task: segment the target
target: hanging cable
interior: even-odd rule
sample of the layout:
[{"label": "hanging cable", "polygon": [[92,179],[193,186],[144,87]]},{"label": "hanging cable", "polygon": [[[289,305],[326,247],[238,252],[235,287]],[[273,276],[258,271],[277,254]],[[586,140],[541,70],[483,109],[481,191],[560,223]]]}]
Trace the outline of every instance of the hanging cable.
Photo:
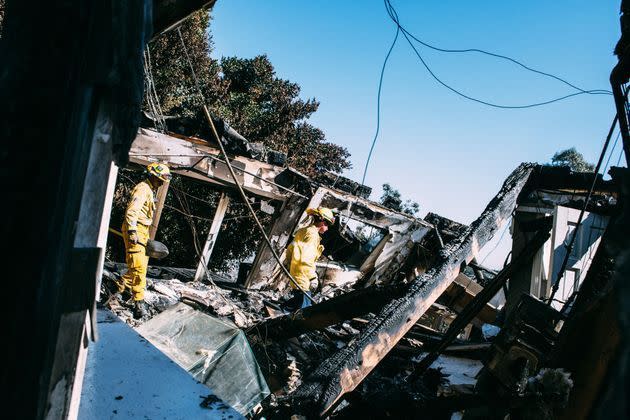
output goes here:
[{"label": "hanging cable", "polygon": [[395,13],[390,0],[385,0],[386,6],[388,13],[401,30],[411,37],[414,40],[424,46],[433,50],[446,53],[478,53],[509,61],[523,68],[528,71],[552,78],[578,91],[590,94],[605,94],[612,95],[611,91],[602,89],[592,90],[585,90],[577,86],[558,76],[532,68],[517,60],[508,56],[503,55],[476,48],[464,49],[451,49],[441,48],[423,41],[408,31],[400,24],[398,19],[394,19],[390,10]]},{"label": "hanging cable", "polygon": [[[480,264],[483,265],[488,257],[495,252],[501,243],[502,240],[505,234],[509,229],[511,224],[512,224],[512,219],[511,219],[504,229],[497,242],[493,249],[484,257]],[[513,217],[514,213],[512,213]]]},{"label": "hanging cable", "polygon": [[[480,103],[487,106],[504,109],[523,109],[546,105],[583,94],[612,94],[612,92],[605,90],[584,90],[555,75],[534,69],[513,58],[479,49],[465,49],[457,50],[440,48],[424,42],[409,32],[400,24],[400,20],[396,11],[389,0],[384,0],[386,10],[392,21],[396,24],[397,28],[396,34],[383,63],[380,76],[377,98],[377,119],[376,130],[368,155],[363,173],[361,184],[365,184],[366,175],[371,159],[372,154],[380,131],[380,102],[383,78],[387,62],[401,31],[423,65],[434,79],[443,86],[458,95],[472,101]],[[510,61],[520,66],[529,71],[543,75],[557,80],[577,90],[579,92],[550,100],[532,104],[513,106],[496,104],[474,98],[463,93],[453,88],[445,83],[439,78],[435,74],[430,68],[422,57],[409,38],[429,48],[446,53],[464,53],[475,52]]]},{"label": "hanging cable", "polygon": [[250,204],[244,191],[238,180],[222,142],[220,137],[213,122],[206,104],[205,96],[203,94],[195,72],[179,27],[177,29],[179,37],[181,43],[189,66],[194,80],[196,89],[202,101],[202,106],[204,114],[223,155],[225,162],[243,201],[246,205],[266,243],[273,254],[274,258],[281,268],[284,273],[296,288],[313,303],[317,303],[310,295],[300,288],[298,284],[284,265],[274,248],[261,223]]},{"label": "hanging cable", "polygon": [[[201,245],[198,238],[196,227],[194,220],[191,218],[188,220],[193,238],[193,244],[198,259],[199,259],[202,266],[208,282],[213,285],[217,293],[224,302],[227,307],[231,307],[236,320],[236,315],[239,314],[243,319],[247,319],[247,317],[241,309],[237,307],[234,303],[229,301],[223,294],[213,279],[210,272],[207,267],[208,263],[202,253],[201,249]],[[184,195],[176,194],[177,198],[180,203],[180,205],[185,212],[189,213],[191,212],[189,204]]]},{"label": "hanging cable", "polygon": [[363,185],[365,185],[365,181],[366,175],[373,151],[379,134],[380,128],[380,107],[381,93],[383,81],[384,74],[386,67],[388,61],[392,51],[397,41],[400,31],[400,27],[397,27],[395,36],[393,41],[387,53],[382,66],[380,74],[377,97],[377,116],[376,129],[372,143],[369,151],[364,170],[361,183]]},{"label": "hanging cable", "polygon": [[612,156],[615,150],[619,139],[621,134],[621,131],[619,131],[616,138],[610,153],[607,160],[606,164],[604,166],[604,170],[602,171],[602,175],[604,175],[605,174],[607,170]]},{"label": "hanging cable", "polygon": [[432,77],[441,85],[457,95],[474,102],[476,102],[490,107],[502,109],[523,109],[536,107],[546,105],[567,99],[576,96],[586,94],[609,94],[601,90],[597,90],[581,91],[545,101],[523,105],[507,105],[497,104],[472,97],[456,89],[442,81],[432,70],[428,65],[411,40],[408,34],[400,24],[395,10],[389,1],[390,0],[385,0],[389,15],[396,24],[422,64]]},{"label": "hanging cable", "polygon": [[271,242],[264,230],[262,225],[251,206],[243,189],[238,181],[223,145],[215,127],[204,100],[203,108],[206,118],[212,129],[214,135],[220,147],[226,161],[229,171],[232,176],[242,198],[250,212],[259,229],[259,230],[277,262],[285,274],[296,288],[313,303],[316,303],[312,297],[300,288],[298,284],[284,265],[273,247]]},{"label": "hanging cable", "polygon": [[143,65],[146,87],[145,91],[146,93],[147,104],[149,107],[156,130],[163,133],[166,132],[166,124],[155,85],[152,69],[150,51],[148,44],[144,52],[144,61]]},{"label": "hanging cable", "polygon": [[599,172],[609,144],[616,125],[618,121],[618,117],[616,113],[610,128],[603,147],[596,167],[594,171],[594,178],[580,213],[568,245],[565,245],[565,250],[566,252],[559,270],[551,293],[547,303],[550,305],[554,299],[554,297],[559,288],[560,282],[563,276],[571,253],[577,237],[582,220],[598,179]]},{"label": "hanging cable", "polygon": [[621,150],[616,164],[617,168],[620,164],[621,159],[623,155],[624,149],[623,151],[623,147],[622,150]]}]

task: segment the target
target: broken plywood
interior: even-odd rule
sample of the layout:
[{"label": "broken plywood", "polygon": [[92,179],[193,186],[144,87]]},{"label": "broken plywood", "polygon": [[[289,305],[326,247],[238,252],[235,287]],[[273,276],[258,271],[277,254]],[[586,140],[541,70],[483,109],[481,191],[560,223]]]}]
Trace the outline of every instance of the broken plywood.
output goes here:
[{"label": "broken plywood", "polygon": [[[483,290],[483,287],[462,273],[460,273],[446,290],[440,301],[455,311],[459,313],[473,300],[475,296]],[[479,327],[485,323],[494,323],[498,309],[490,303],[487,303],[475,317],[473,324]]]}]

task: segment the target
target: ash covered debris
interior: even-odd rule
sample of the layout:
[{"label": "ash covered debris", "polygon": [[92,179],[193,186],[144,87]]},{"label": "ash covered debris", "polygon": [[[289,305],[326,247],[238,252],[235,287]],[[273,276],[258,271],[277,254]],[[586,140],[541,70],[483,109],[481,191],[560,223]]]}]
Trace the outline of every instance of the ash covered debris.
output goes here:
[{"label": "ash covered debris", "polygon": [[[279,302],[281,295],[277,292],[269,291],[247,290],[236,285],[214,280],[199,282],[178,280],[173,274],[181,273],[184,280],[189,279],[194,275],[194,270],[149,267],[145,300],[148,304],[151,315],[155,315],[163,311],[181,301],[188,303],[210,314],[228,319],[241,328],[247,328],[262,320],[268,315],[265,310],[265,302]],[[111,291],[111,283],[121,275],[125,266],[120,264],[106,263],[103,275],[105,280],[102,285],[101,295],[104,302],[121,318],[126,322],[134,326],[140,325],[142,321],[134,319],[132,302],[118,299]],[[152,274],[167,277],[163,278],[150,277]],[[214,279],[221,278],[217,275]],[[222,284],[223,288],[216,285]]]},{"label": "ash covered debris", "polygon": [[[185,302],[199,310],[233,322],[247,331],[249,342],[267,383],[273,395],[262,403],[268,418],[282,418],[292,410],[289,397],[302,382],[304,376],[340,348],[346,347],[373,318],[369,313],[364,318],[346,321],[318,330],[309,331],[296,337],[280,340],[267,339],[263,321],[269,317],[269,311],[282,302],[281,294],[275,292],[243,289],[238,286],[218,282],[216,286],[207,282],[186,282],[171,278],[150,278],[145,298],[149,306],[152,317],[180,302]],[[400,348],[373,377],[372,381],[360,392],[369,400],[375,384],[398,383],[403,384],[402,379],[413,363],[412,357],[421,354],[422,346],[419,337],[429,343],[439,339],[439,335],[423,334],[430,329],[419,328]],[[104,273],[103,300],[117,315],[134,327],[140,327],[145,321],[133,319],[132,304],[108,298],[107,282],[120,275],[123,267],[108,263]],[[394,394],[426,398],[433,397],[426,387],[418,386],[405,386]],[[170,270],[163,271],[154,269],[150,273],[167,276]],[[324,299],[332,296],[315,295],[316,299]],[[184,274],[190,271],[174,270]]]},{"label": "ash covered debris", "polygon": [[[553,185],[540,176],[541,168],[525,163],[515,170],[479,218],[468,227],[430,212],[423,220],[403,215],[329,187],[320,187],[307,202],[296,201],[280,210],[272,230],[279,253],[283,253],[291,235],[304,219],[304,208],[331,203],[348,211],[352,219],[381,230],[379,242],[366,252],[333,252],[317,265],[321,283],[312,289],[315,305],[287,314],[282,311],[287,285],[263,246],[259,251],[243,284],[210,272],[200,281],[192,281],[194,269],[150,268],[146,299],[153,317],[181,301],[218,319],[228,320],[243,329],[271,394],[255,412],[266,418],[286,418],[296,414],[318,417],[351,418],[360,415],[407,418],[430,414],[431,418],[448,418],[455,411],[471,418],[508,414],[552,418],[573,402],[569,396],[579,371],[556,361],[571,340],[559,338],[564,324],[576,329],[570,293],[562,288],[574,279],[556,271],[553,259],[565,256],[556,248],[565,241],[586,195],[574,189],[571,194],[556,185],[564,170],[546,169],[542,172],[554,174]],[[588,229],[602,228],[599,234],[580,244],[567,267],[590,272],[592,259],[580,257],[598,252],[609,219],[615,217],[619,195],[608,180],[596,194],[598,205],[588,207]],[[527,248],[527,256],[516,260],[513,270],[494,271],[475,262],[482,246],[509,220],[515,225],[511,232],[515,257]],[[120,317],[137,327],[143,322],[133,319],[130,303],[111,299],[106,302]],[[600,278],[599,283],[584,285],[589,302],[598,301],[608,286]],[[427,354],[438,352],[437,359],[422,375],[414,375]],[[124,266],[109,263],[103,276],[110,280],[121,274]],[[346,243],[359,240],[354,230],[336,232]],[[550,299],[556,282],[560,291],[556,298],[565,309],[554,307]],[[590,179],[571,175],[571,189]],[[492,290],[507,279],[507,284],[495,297],[488,294]],[[103,297],[109,296],[104,281]],[[352,199],[356,205],[344,207]]]},{"label": "ash covered debris", "polygon": [[[313,180],[286,166],[287,156],[244,138],[223,121],[207,116],[213,133],[184,121],[165,123],[160,115],[161,133],[143,128],[131,145],[138,126],[142,93],[142,54],[153,26],[156,34],[175,28],[192,10],[215,1],[188,2],[158,1],[129,2],[130,6],[100,4],[95,7],[31,7],[23,2],[10,2],[4,39],[11,41],[4,79],[6,91],[23,100],[7,101],[9,128],[19,141],[8,142],[7,172],[23,174],[29,184],[51,183],[46,196],[51,205],[42,217],[11,224],[11,236],[28,247],[13,246],[15,256],[30,246],[39,257],[25,271],[19,295],[30,299],[13,299],[15,318],[29,328],[9,328],[10,356],[32,362],[9,366],[10,398],[26,417],[74,417],[88,343],[97,338],[95,299],[101,274],[111,189],[117,165],[154,163],[164,157],[177,173],[225,190],[237,188],[256,196],[262,211],[273,219],[268,246],[276,258],[261,246],[249,271],[240,276],[237,284],[210,274],[200,281],[190,281],[186,269],[149,273],[148,320],[133,318],[130,302],[110,293],[110,283],[121,271],[107,264],[100,299],[130,325],[141,328],[183,306],[190,307],[203,319],[238,325],[231,329],[249,340],[242,348],[252,346],[273,394],[258,405],[241,407],[250,417],[417,417],[448,418],[455,410],[470,418],[620,418],[628,416],[629,318],[629,177],[627,168],[615,168],[610,182],[598,173],[617,122],[626,159],[630,161],[627,84],[630,79],[630,1],[622,0],[622,37],[614,51],[620,61],[609,76],[616,113],[595,173],[575,173],[565,168],[524,164],[515,170],[481,216],[467,227],[429,213],[424,220],[392,211],[368,200],[370,188],[330,173]],[[287,282],[279,269],[292,236],[303,224],[307,207],[334,207],[341,216],[326,242],[331,251],[317,268],[323,284],[313,286],[314,308],[278,317]],[[517,269],[511,260],[494,274],[475,262],[482,248],[506,221],[511,221],[512,259],[528,248],[551,221],[551,234]],[[47,54],[51,44],[77,47],[61,49],[49,67],[49,100],[37,101],[42,89],[22,89],[41,79],[37,67],[22,65]],[[25,171],[17,166],[25,146],[44,137],[50,152],[39,171]],[[480,374],[466,375],[472,381],[459,384],[443,362],[446,353],[482,362]],[[23,220],[38,203],[9,188],[9,221]],[[26,131],[17,126],[34,113],[32,104],[53,104],[37,114],[49,117]],[[53,21],[59,34],[42,43],[41,33],[24,29],[45,28]],[[439,353],[438,360],[420,375],[414,375],[426,354]],[[488,297],[501,282],[503,295],[490,307]],[[199,264],[204,270],[212,248],[205,245]],[[76,65],[89,71],[77,83]],[[195,350],[211,362],[212,349]],[[241,371],[232,367],[224,372],[240,379]],[[112,361],[126,371],[127,357]],[[216,406],[217,398],[207,398],[201,406]],[[153,84],[151,70],[145,67],[148,87]],[[183,134],[216,138],[216,143]],[[147,216],[155,231],[161,209],[154,220]],[[481,334],[488,329],[499,330],[497,335]],[[284,326],[270,333],[275,322]],[[139,303],[144,295],[133,289]],[[129,400],[117,393],[114,401]],[[164,133],[167,127],[181,134]]]}]

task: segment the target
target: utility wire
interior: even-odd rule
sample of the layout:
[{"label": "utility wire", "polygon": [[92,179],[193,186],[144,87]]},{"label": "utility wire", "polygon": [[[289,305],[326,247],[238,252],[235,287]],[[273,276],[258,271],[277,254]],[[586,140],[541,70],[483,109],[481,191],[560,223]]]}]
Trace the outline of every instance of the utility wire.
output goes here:
[{"label": "utility wire", "polygon": [[476,102],[490,107],[504,109],[523,109],[536,107],[550,104],[576,96],[586,94],[608,94],[601,90],[595,90],[581,91],[545,101],[523,105],[505,105],[493,103],[472,97],[454,88],[443,81],[433,72],[424,59],[411,40],[410,37],[400,24],[395,10],[389,1],[390,0],[385,0],[389,16],[396,24],[422,64],[432,77],[441,85],[457,95],[474,102]]},{"label": "utility wire", "polygon": [[[213,285],[217,293],[224,302],[228,308],[230,306],[236,319],[238,313],[243,319],[247,319],[243,311],[225,297],[220,289],[214,281],[207,266],[208,262],[203,255],[201,251],[201,244],[200,244],[194,219],[190,218],[188,220],[193,237],[193,246],[203,268],[205,274],[209,283]],[[175,194],[183,210],[190,212],[190,207],[185,195]]]},{"label": "utility wire", "polygon": [[617,168],[620,164],[621,159],[623,155],[623,147],[622,150],[621,150],[616,164]]},{"label": "utility wire", "polygon": [[183,47],[185,55],[196,85],[196,88],[202,100],[202,107],[206,118],[210,126],[223,155],[225,162],[237,188],[243,200],[250,212],[271,252],[282,270],[296,288],[313,303],[316,303],[312,297],[300,288],[298,284],[284,265],[274,248],[262,225],[250,204],[244,191],[237,178],[224,147],[220,137],[213,122],[206,104],[205,96],[203,94],[195,72],[179,27],[178,28],[179,38]]},{"label": "utility wire", "polygon": [[502,233],[493,249],[487,254],[481,262],[480,264],[483,265],[488,257],[494,253],[500,245],[505,234],[509,229],[512,222],[511,221],[507,224]]},{"label": "utility wire", "polygon": [[155,85],[151,61],[150,48],[147,44],[144,54],[144,64],[143,66],[145,75],[145,79],[147,87],[146,92],[147,102],[152,114],[155,128],[162,133],[166,133],[166,123]]},{"label": "utility wire", "polygon": [[602,176],[603,175],[605,174],[607,170],[612,156],[614,152],[621,134],[621,131],[619,131],[616,138],[610,153],[608,157],[607,161],[602,172]]},{"label": "utility wire", "polygon": [[397,41],[400,31],[400,27],[397,27],[395,36],[393,41],[387,53],[382,66],[380,74],[377,97],[377,116],[376,129],[366,162],[362,178],[361,184],[365,186],[365,180],[368,168],[380,129],[380,103],[383,80],[385,69],[390,56],[393,49]]},{"label": "utility wire", "polygon": [[[380,100],[384,73],[388,60],[401,32],[421,62],[433,78],[440,84],[454,93],[469,100],[491,107],[505,109],[523,109],[546,105],[583,94],[613,94],[609,91],[600,89],[594,90],[585,90],[572,84],[564,79],[549,73],[534,69],[513,58],[499,54],[479,49],[447,49],[434,46],[421,40],[408,31],[400,24],[400,20],[396,11],[389,0],[384,0],[385,7],[388,14],[397,27],[396,35],[386,55],[380,74],[377,98],[377,116],[376,131],[370,147],[363,174],[361,184],[365,185],[365,179],[372,155],[380,130]],[[446,84],[432,71],[413,44],[410,38],[423,45],[434,50],[447,53],[466,53],[475,52],[506,60],[514,63],[529,71],[555,79],[577,90],[579,92],[550,100],[532,104],[512,106],[492,103],[471,97]]]},{"label": "utility wire", "polygon": [[[449,49],[438,47],[421,40],[408,31],[401,25],[399,24],[399,20],[392,17],[395,13],[390,0],[385,0],[386,7],[390,16],[401,30],[414,40],[424,46],[439,52],[450,53],[478,53],[509,61],[531,72],[539,74],[556,80],[581,92],[591,94],[605,94],[612,95],[611,91],[602,89],[592,90],[585,90],[577,86],[558,76],[532,68],[521,62],[511,57],[476,48],[462,49]],[[389,13],[391,9],[394,13]]]}]

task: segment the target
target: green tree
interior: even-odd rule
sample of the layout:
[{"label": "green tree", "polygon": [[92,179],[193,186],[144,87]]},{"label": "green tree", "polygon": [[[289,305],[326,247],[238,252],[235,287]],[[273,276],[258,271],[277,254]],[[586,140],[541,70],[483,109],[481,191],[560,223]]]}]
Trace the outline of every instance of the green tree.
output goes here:
[{"label": "green tree", "polygon": [[[212,112],[224,119],[249,141],[263,143],[266,147],[287,153],[287,164],[310,176],[316,176],[325,171],[340,172],[350,167],[348,150],[327,140],[324,132],[307,121],[319,107],[319,102],[313,98],[304,101],[299,97],[300,89],[298,84],[277,77],[273,65],[265,54],[251,59],[232,57],[223,58],[220,63],[210,57],[213,43],[208,27],[210,20],[208,13],[198,12],[181,26],[181,38],[176,30],[167,33],[151,43],[149,47],[155,87],[163,113],[170,116],[189,118],[188,134],[207,138],[211,136],[201,109],[202,101],[195,88],[195,82],[187,61],[186,52],[190,58],[202,91]],[[186,47],[185,52],[182,45],[182,38]]]},{"label": "green tree", "polygon": [[[208,132],[201,106],[203,102],[198,93],[197,87],[187,59],[189,57],[194,69],[195,78],[199,81],[199,86],[209,106],[213,112],[218,113],[214,105],[224,101],[228,85],[222,81],[219,75],[221,71],[219,63],[210,57],[213,45],[212,37],[208,29],[211,18],[209,13],[205,11],[195,13],[180,25],[179,29],[172,30],[154,39],[147,47],[151,63],[151,71],[160,108],[165,115],[182,118],[190,119],[193,123],[191,135],[204,135]],[[150,111],[147,101],[145,101],[145,110]]]},{"label": "green tree", "polygon": [[560,151],[554,154],[551,160],[551,166],[566,166],[570,167],[572,171],[579,172],[593,172],[595,168],[593,164],[586,161],[581,153],[580,153],[573,147],[568,149]]},{"label": "green tree", "polygon": [[[221,117],[246,138],[287,154],[287,164],[314,178],[325,171],[340,172],[350,167],[349,154],[346,149],[328,141],[322,131],[308,122],[308,118],[317,110],[319,103],[314,99],[303,100],[299,97],[300,89],[298,84],[277,77],[273,66],[265,54],[248,60],[229,56],[218,61],[211,58],[212,38],[208,28],[210,17],[207,12],[199,12],[182,24],[180,31],[203,93],[211,112]],[[170,256],[159,263],[179,267],[194,267],[198,260],[198,253],[207,235],[220,193],[207,184],[176,176],[172,182],[160,223],[157,238],[169,246]],[[195,84],[178,31],[173,30],[152,41],[148,47],[153,81],[162,113],[170,117],[184,118],[187,124],[180,130],[187,134],[210,139],[211,135],[201,109],[202,101],[196,90]],[[231,193],[231,201],[210,262],[210,269],[219,270],[234,267],[237,261],[251,256],[257,250],[262,238],[239,195]],[[133,185],[142,177],[131,171],[122,171],[112,214],[112,225],[120,226],[128,195]],[[110,250],[111,258],[120,261],[124,258],[120,247]],[[262,223],[267,226],[271,221],[270,215],[257,211]],[[156,109],[147,99],[144,110],[151,112]],[[260,202],[252,198],[256,210]]]},{"label": "green tree", "polygon": [[407,214],[412,215],[416,215],[419,211],[420,207],[418,203],[410,200],[405,200],[404,203],[399,191],[393,187],[388,183],[382,185],[383,193],[380,199],[380,203],[384,206],[393,210],[401,212]]},{"label": "green tree", "polygon": [[251,59],[243,59],[232,57],[222,59],[221,68],[223,73],[222,80],[229,85],[226,99],[218,108],[218,113],[248,139],[265,144],[267,147],[287,153],[287,164],[310,176],[315,177],[325,171],[340,172],[350,167],[348,151],[342,147],[326,141],[324,132],[306,121],[318,108],[320,103],[313,99],[303,100],[299,98],[300,88],[298,84],[276,77],[274,68],[267,56],[262,55]]}]

